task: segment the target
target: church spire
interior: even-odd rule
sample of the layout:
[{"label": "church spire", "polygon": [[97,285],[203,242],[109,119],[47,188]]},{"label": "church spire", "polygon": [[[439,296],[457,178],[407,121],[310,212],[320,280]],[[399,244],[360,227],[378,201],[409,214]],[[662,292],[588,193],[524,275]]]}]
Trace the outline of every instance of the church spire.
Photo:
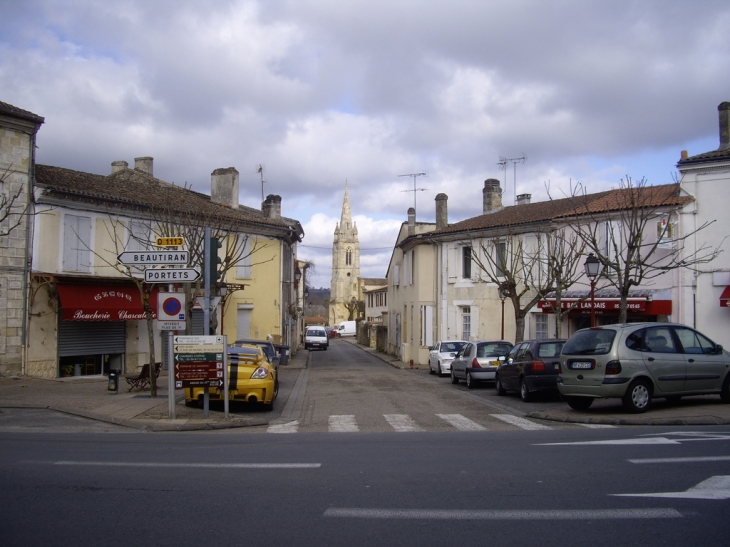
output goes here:
[{"label": "church spire", "polygon": [[348,230],[352,227],[352,223],[350,203],[349,196],[348,187],[347,183],[346,183],[340,224],[340,228],[344,230]]}]

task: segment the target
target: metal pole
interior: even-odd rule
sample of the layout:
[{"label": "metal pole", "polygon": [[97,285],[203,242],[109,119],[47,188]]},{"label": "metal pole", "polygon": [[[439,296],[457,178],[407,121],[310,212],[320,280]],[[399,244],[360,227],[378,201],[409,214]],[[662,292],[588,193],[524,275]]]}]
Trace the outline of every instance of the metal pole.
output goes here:
[{"label": "metal pole", "polygon": [[224,415],[225,419],[229,419],[229,393],[228,368],[227,345],[227,338],[224,334],[222,337],[223,343],[223,378],[224,384],[223,388],[224,396]]},{"label": "metal pole", "polygon": [[[211,254],[210,249],[211,229],[207,226],[204,231],[204,292],[204,332],[206,336],[210,334],[210,268]],[[209,387],[206,383],[204,387],[204,403],[203,414],[206,419],[209,415]]]},{"label": "metal pole", "polygon": [[166,331],[167,335],[167,358],[168,380],[168,396],[169,418],[172,420],[176,419],[175,380],[173,354],[174,350],[173,343],[174,334],[173,331]]},{"label": "metal pole", "polygon": [[504,340],[504,308],[505,300],[503,297],[501,300],[501,340]]},{"label": "metal pole", "polygon": [[590,324],[591,328],[595,327],[595,311],[594,294],[595,280],[591,278],[591,319]]}]

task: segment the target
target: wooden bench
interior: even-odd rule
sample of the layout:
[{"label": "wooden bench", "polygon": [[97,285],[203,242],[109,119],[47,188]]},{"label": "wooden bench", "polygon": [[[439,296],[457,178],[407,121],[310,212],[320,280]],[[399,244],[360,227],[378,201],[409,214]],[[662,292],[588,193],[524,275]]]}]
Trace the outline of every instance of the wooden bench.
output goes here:
[{"label": "wooden bench", "polygon": [[[135,375],[127,375],[124,377],[129,386],[129,392],[134,388],[144,389],[150,382],[150,364],[144,364],[140,372]],[[155,363],[155,377],[158,378],[161,370],[161,362]]]}]

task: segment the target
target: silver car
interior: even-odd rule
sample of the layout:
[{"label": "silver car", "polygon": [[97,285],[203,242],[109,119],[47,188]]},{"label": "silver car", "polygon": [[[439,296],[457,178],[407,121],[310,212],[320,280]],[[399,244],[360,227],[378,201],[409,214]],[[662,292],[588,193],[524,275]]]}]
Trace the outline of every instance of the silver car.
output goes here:
[{"label": "silver car", "polygon": [[453,384],[458,384],[461,379],[465,380],[468,388],[474,388],[479,382],[487,380],[494,380],[499,363],[504,360],[514,346],[510,342],[498,340],[499,341],[477,341],[467,342],[457,354],[451,364],[451,380]]},{"label": "silver car", "polygon": [[449,340],[438,342],[433,346],[429,348],[429,373],[440,376],[450,371],[452,361],[456,354],[466,342],[462,340]]},{"label": "silver car", "polygon": [[665,323],[631,323],[579,330],[566,342],[561,353],[560,372],[557,382],[558,389],[571,407],[580,410],[588,409],[597,397],[621,398],[626,411],[637,413],[646,411],[653,397],[665,398],[676,403],[682,396],[719,393],[724,403],[730,403],[730,353],[700,333],[684,325]]}]

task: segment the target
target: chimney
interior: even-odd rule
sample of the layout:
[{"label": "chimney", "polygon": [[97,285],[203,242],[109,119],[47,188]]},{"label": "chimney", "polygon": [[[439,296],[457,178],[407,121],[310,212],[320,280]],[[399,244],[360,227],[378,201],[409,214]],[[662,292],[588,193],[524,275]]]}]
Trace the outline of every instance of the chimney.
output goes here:
[{"label": "chimney", "polygon": [[516,205],[525,205],[530,203],[531,201],[531,194],[521,194],[516,196]]},{"label": "chimney", "polygon": [[111,163],[112,168],[111,170],[111,174],[113,174],[124,169],[128,169],[128,162],[122,160],[120,161],[115,161]]},{"label": "chimney", "polygon": [[139,157],[135,159],[135,170],[143,172],[153,177],[153,157]]},{"label": "chimney", "polygon": [[408,236],[415,236],[415,221],[416,213],[415,208],[412,207],[407,210],[408,220]]},{"label": "chimney", "polygon": [[502,193],[499,181],[491,178],[486,180],[485,179],[483,193],[483,214],[487,214],[496,212],[503,209],[501,197]]},{"label": "chimney", "polygon": [[262,204],[262,211],[267,218],[272,219],[277,219],[281,218],[281,196],[270,194]]},{"label": "chimney", "polygon": [[686,150],[682,150],[680,154],[680,159],[683,160],[687,159],[688,157],[688,151]]},{"label": "chimney", "polygon": [[720,137],[720,145],[718,150],[725,150],[730,149],[730,102],[724,102],[718,105]]},{"label": "chimney", "polygon": [[239,172],[233,167],[221,168],[214,170],[211,174],[211,202],[222,204],[232,208],[238,208],[239,202]]},{"label": "chimney", "polygon": [[447,205],[448,197],[445,193],[440,193],[435,197],[436,205],[436,231],[448,227],[448,216]]}]

